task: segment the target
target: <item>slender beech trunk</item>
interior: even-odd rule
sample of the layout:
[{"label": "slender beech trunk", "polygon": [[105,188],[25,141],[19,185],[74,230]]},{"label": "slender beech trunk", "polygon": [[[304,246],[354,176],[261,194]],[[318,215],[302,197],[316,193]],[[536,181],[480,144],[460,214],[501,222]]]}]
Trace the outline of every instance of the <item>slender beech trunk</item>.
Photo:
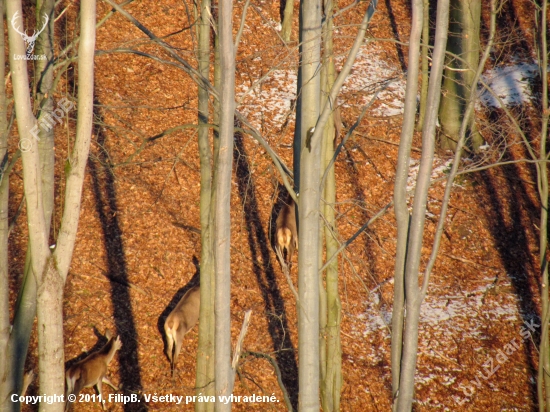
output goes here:
[{"label": "slender beech trunk", "polygon": [[[404,116],[398,154],[398,159],[394,189],[394,207],[397,225],[397,242],[394,275],[394,291],[392,319],[391,365],[392,371],[392,399],[396,401],[398,392],[401,373],[401,359],[403,347],[403,334],[405,302],[405,285],[404,278],[410,215],[408,211],[406,190],[415,118],[418,81],[420,43],[423,21],[423,0],[413,0],[412,5],[412,24],[409,45],[407,80],[404,108]],[[394,402],[394,411],[397,404]]]},{"label": "slender beech trunk", "polygon": [[[75,144],[65,167],[66,185],[63,214],[55,251],[48,260],[47,271],[38,288],[37,306],[38,322],[40,380],[40,393],[57,394],[64,392],[64,375],[63,304],[63,287],[68,273],[76,239],[81,202],[81,195],[91,139],[93,120],[94,64],[95,40],[96,8],[95,0],[83,0],[80,5],[80,26],[81,38],[78,53],[78,72],[79,80],[76,135]],[[63,405],[59,403],[48,404],[42,403],[39,411],[63,411]]]},{"label": "slender beech trunk", "polygon": [[[40,388],[47,393],[63,393],[64,387],[64,368],[55,367],[55,362],[59,363],[59,359],[63,360],[64,348],[62,320],[62,301],[64,281],[59,276],[51,259],[37,292],[37,304],[38,324],[44,326],[39,331],[39,350]],[[52,119],[51,114],[54,110],[52,91],[53,77],[53,58],[55,7],[55,0],[39,0],[36,5],[37,25],[48,15],[48,23],[45,29],[39,36],[36,43],[35,54],[47,56],[45,60],[36,60],[35,65],[35,108],[39,124],[49,124],[44,122],[47,118]],[[39,141],[37,142],[40,166],[40,183],[42,187],[42,200],[46,237],[49,242],[49,239],[54,203],[54,127],[39,127]],[[40,405],[40,410],[57,410],[61,409],[53,406]]]},{"label": "slender beech trunk", "polygon": [[[298,310],[299,348],[300,370],[299,374],[300,388],[299,411],[315,411],[319,410],[319,314],[319,287],[321,283],[318,272],[319,256],[319,206],[321,186],[320,182],[321,146],[323,133],[327,121],[332,118],[337,95],[350,71],[362,44],[370,21],[376,10],[378,0],[372,0],[369,5],[359,28],[356,38],[340,73],[334,82],[320,116],[317,104],[320,100],[320,82],[317,75],[320,55],[319,45],[315,46],[320,38],[320,26],[313,25],[317,4],[303,2],[300,13],[300,30],[302,50],[298,83],[299,96],[297,107],[297,116],[294,147],[294,165],[300,167],[300,180],[299,216],[300,220],[299,243],[299,295]],[[302,147],[297,153],[298,141]],[[334,392],[336,393],[338,384],[336,382]],[[328,377],[328,367],[324,372]],[[307,223],[301,221],[307,217]],[[329,162],[334,162],[334,155]],[[334,258],[335,251],[330,259]]]},{"label": "slender beech trunk", "polygon": [[[9,379],[3,382],[1,394],[6,392],[20,392],[30,337],[36,313],[36,277],[32,271],[30,244],[27,252],[24,273],[24,278],[15,308],[14,324],[6,350],[7,356],[10,362],[8,375]],[[38,119],[41,120],[50,115],[54,109],[51,90],[53,81],[53,71],[54,5],[54,0],[37,1],[36,13],[37,17],[37,27],[44,23],[45,15],[48,19],[48,23],[37,39],[34,54],[47,56],[45,60],[35,60],[35,101],[37,105]],[[46,233],[49,235],[54,205],[54,149],[53,128],[39,127],[39,141],[32,140],[32,144],[37,144],[39,155],[40,179],[42,187],[42,196]],[[11,405],[12,409],[19,407]]]},{"label": "slender beech trunk", "polygon": [[[24,185],[28,219],[32,271],[36,277],[37,293],[39,367],[40,371],[40,393],[48,395],[64,393],[63,318],[62,320],[63,287],[68,271],[74,248],[79,217],[82,186],[91,138],[93,103],[93,64],[95,40],[95,0],[82,0],[81,5],[81,38],[78,63],[79,73],[79,94],[77,132],[74,148],[67,162],[66,173],[67,177],[63,215],[55,252],[50,254],[48,243],[48,234],[42,190],[42,182],[39,151],[31,131],[36,123],[30,103],[26,61],[15,59],[14,55],[25,55],[25,48],[21,37],[12,27],[8,28],[10,48],[10,64],[13,82],[14,99],[16,103],[19,134],[21,141],[29,150],[22,153]],[[22,16],[21,3],[17,1],[9,1],[7,11],[8,19],[17,13]],[[39,411],[62,411],[65,406],[61,403],[42,403]]]},{"label": "slender beech trunk", "polygon": [[214,244],[216,285],[215,292],[215,365],[216,412],[229,411],[232,403],[224,403],[220,401],[220,396],[229,396],[232,391],[231,345],[230,288],[231,277],[230,244],[231,239],[230,226],[230,207],[232,171],[235,99],[235,58],[232,31],[232,0],[220,0],[218,18],[221,72],[220,104],[221,108],[220,117],[220,141],[219,152],[216,165],[216,187]]},{"label": "slender beech trunk", "polygon": [[[35,282],[44,272],[46,262],[50,255],[48,244],[47,226],[45,221],[40,170],[39,152],[34,138],[30,132],[36,121],[33,115],[30,99],[27,65],[26,60],[15,60],[14,55],[26,55],[26,50],[22,38],[9,23],[8,28],[10,68],[12,77],[14,99],[16,103],[16,113],[20,139],[20,145],[29,149],[22,152],[24,188],[27,209],[29,232],[29,239],[28,246],[31,251],[31,270],[35,275]],[[21,1],[8,1],[7,6],[7,17],[9,21],[17,13],[22,16]],[[18,378],[9,389],[9,393],[20,391]],[[10,372],[17,373],[16,369]],[[24,362],[24,358],[20,360]]]},{"label": "slender beech trunk", "polygon": [[[200,213],[201,219],[201,259],[200,268],[201,300],[199,330],[199,342],[197,352],[196,391],[197,395],[214,396],[214,286],[214,270],[211,209],[212,187],[212,157],[209,138],[209,130],[207,126],[209,119],[209,92],[204,88],[199,86],[198,95],[199,100],[198,109],[198,120],[200,127],[198,133],[199,154],[201,167]],[[198,31],[199,47],[198,53],[199,71],[205,78],[209,78],[210,60],[210,14],[211,5],[210,0],[201,0],[201,5]],[[208,402],[195,402],[195,408],[197,412],[209,412],[213,410],[215,404]]]},{"label": "slender beech trunk", "polygon": [[284,15],[282,25],[281,36],[285,42],[289,42],[291,37],[292,24],[294,8],[294,4],[295,0],[286,0],[284,11]]},{"label": "slender beech trunk", "polygon": [[425,116],[428,89],[429,69],[429,18],[429,0],[423,0],[423,14],[422,37],[422,77],[419,112],[416,130],[421,132]]},{"label": "slender beech trunk", "polygon": [[[53,61],[55,6],[55,0],[39,0],[36,7],[37,23],[43,21],[45,14],[49,18],[47,27],[39,36],[36,42],[35,55],[45,55],[47,59],[35,61],[35,109],[39,124],[45,121],[52,124],[51,115],[55,109],[53,98]],[[47,233],[50,234],[51,219],[54,208],[54,128],[39,127],[39,136],[38,147],[40,162],[43,202]]]},{"label": "slender beech trunk", "polygon": [[[440,146],[444,149],[455,150],[459,132],[470,92],[470,86],[479,62],[480,52],[480,34],[481,0],[451,0],[448,51],[462,59],[456,59],[452,56],[448,56],[442,95],[439,111],[441,127]],[[482,139],[475,127],[475,116],[472,120],[467,132],[467,136],[470,140],[470,145],[475,151],[482,143]]]},{"label": "slender beech trunk", "polygon": [[[320,296],[321,360],[321,399],[324,412],[340,411],[340,394],[342,385],[340,332],[341,306],[338,287],[338,260],[334,259],[327,268],[325,281],[326,289],[322,288]],[[336,200],[336,188],[334,166],[330,165],[323,189],[323,201],[320,206],[324,216],[325,224],[324,228],[326,251],[327,258],[334,255],[338,249],[338,243],[336,237],[336,225],[334,207]],[[334,83],[335,77],[335,69],[333,51],[333,0],[325,0],[324,5],[326,24],[324,32],[324,48],[325,57],[321,75],[322,101],[323,106],[329,101],[327,97]],[[329,116],[324,131],[322,153],[322,169],[324,170],[331,164],[331,160],[334,155],[335,135],[334,116]]]},{"label": "slender beech trunk", "polygon": [[[418,284],[418,279],[428,191],[430,182],[435,146],[435,130],[437,119],[437,114],[441,93],[441,82],[448,30],[449,12],[449,0],[439,0],[437,7],[437,13],[435,43],[432,68],[430,76],[428,92],[428,100],[422,138],[422,152],[418,177],[415,190],[412,215],[408,234],[405,265],[406,322],[404,330],[399,387],[397,395],[397,412],[409,412],[412,407],[418,344],[418,325],[422,300]],[[396,275],[396,284],[399,279]]]},{"label": "slender beech trunk", "polygon": [[321,0],[305,0],[300,3],[300,89],[300,108],[297,115],[300,119],[296,127],[300,127],[301,145],[299,155],[300,172],[299,177],[299,236],[298,279],[299,291],[298,314],[299,389],[299,412],[312,411],[318,412],[320,408],[319,397],[319,272],[319,224],[321,145],[321,139],[312,140],[313,129],[318,121],[320,110],[320,78],[319,74],[321,35]]},{"label": "slender beech trunk", "polygon": [[547,255],[548,245],[548,171],[547,162],[548,156],[547,147],[549,111],[548,102],[548,75],[547,71],[548,63],[547,36],[547,0],[543,0],[540,9],[540,21],[538,29],[539,39],[539,64],[541,76],[542,94],[542,117],[538,171],[538,187],[541,204],[540,230],[539,237],[539,257],[541,269],[542,280],[541,284],[542,322],[541,340],[540,344],[537,388],[539,405],[539,411],[550,411],[550,377],[548,373],[550,369],[550,352],[548,331],[549,315],[549,289],[548,284],[549,280]]},{"label": "slender beech trunk", "polygon": [[[0,353],[7,354],[7,346],[10,333],[9,290],[8,244],[9,224],[8,216],[9,198],[9,174],[6,173],[8,166],[8,127],[5,83],[2,81],[0,85]],[[2,382],[7,382],[8,376],[8,356],[0,356],[0,387],[3,387]],[[0,79],[5,79],[5,53],[0,53]],[[5,50],[5,43],[4,36],[0,37],[0,50]],[[4,21],[3,16],[0,20],[0,33],[4,33]],[[4,0],[0,0],[0,9],[3,14],[4,6]],[[3,394],[0,389],[0,396]],[[0,398],[0,406],[2,402]]]}]

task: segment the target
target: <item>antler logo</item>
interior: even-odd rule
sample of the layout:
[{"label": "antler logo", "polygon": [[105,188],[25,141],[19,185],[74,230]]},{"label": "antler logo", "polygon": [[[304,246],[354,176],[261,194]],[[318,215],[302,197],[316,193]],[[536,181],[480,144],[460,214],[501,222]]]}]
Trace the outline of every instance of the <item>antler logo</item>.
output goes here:
[{"label": "antler logo", "polygon": [[21,31],[16,25],[16,21],[19,17],[17,11],[12,18],[11,23],[13,28],[17,33],[21,35],[26,45],[26,54],[27,58],[30,58],[34,50],[35,42],[38,37],[44,30],[49,22],[49,18],[47,14],[44,14],[45,21],[42,28],[38,32],[34,29],[32,37],[27,35],[26,31]]}]

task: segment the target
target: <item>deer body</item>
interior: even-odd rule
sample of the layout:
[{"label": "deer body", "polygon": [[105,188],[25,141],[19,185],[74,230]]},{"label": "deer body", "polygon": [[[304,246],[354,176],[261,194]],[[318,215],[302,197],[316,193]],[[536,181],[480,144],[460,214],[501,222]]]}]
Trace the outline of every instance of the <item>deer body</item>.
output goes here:
[{"label": "deer body", "polygon": [[[77,395],[83,388],[96,386],[98,393],[103,401],[102,390],[102,383],[106,383],[116,390],[118,389],[106,376],[108,366],[115,354],[122,346],[119,336],[113,337],[109,330],[105,333],[109,340],[99,351],[91,354],[84,359],[78,362],[69,368],[66,373],[67,395],[73,394]],[[66,407],[66,411],[70,404],[68,401]],[[103,402],[102,403],[102,408],[105,409]]]},{"label": "deer body", "polygon": [[170,362],[172,377],[174,374],[174,368],[178,357],[182,347],[183,339],[184,335],[195,326],[199,318],[200,300],[200,286],[195,286],[187,291],[166,319],[164,326],[165,334],[167,342],[167,346],[166,353]]},{"label": "deer body", "polygon": [[[290,266],[293,253],[298,246],[298,237],[295,210],[295,202],[289,195],[288,200],[288,204],[284,205],[280,211],[276,221],[276,229],[275,233],[276,239],[276,243],[275,248],[279,250],[286,264]],[[284,253],[285,249],[287,252],[287,256],[285,260]]]}]

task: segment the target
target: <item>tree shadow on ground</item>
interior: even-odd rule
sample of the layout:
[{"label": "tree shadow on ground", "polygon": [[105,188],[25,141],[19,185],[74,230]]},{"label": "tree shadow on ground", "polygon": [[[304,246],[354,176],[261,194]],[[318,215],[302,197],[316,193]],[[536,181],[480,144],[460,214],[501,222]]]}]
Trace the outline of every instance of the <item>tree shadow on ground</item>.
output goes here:
[{"label": "tree shadow on ground", "polygon": [[[498,254],[517,297],[518,309],[522,322],[540,324],[539,312],[534,293],[541,290],[540,268],[529,247],[530,242],[539,237],[535,228],[539,223],[540,208],[532,200],[536,192],[536,187],[529,188],[530,183],[523,178],[527,173],[528,179],[536,178],[536,169],[531,165],[510,164],[501,166],[495,170],[487,170],[480,172],[476,179],[483,190],[477,195],[484,206],[489,229]],[[538,410],[537,392],[536,383],[531,382],[531,377],[537,377],[538,349],[534,344],[524,340],[524,350],[527,361],[527,382],[529,386],[532,403],[529,410]],[[523,146],[514,145],[501,160],[503,161],[518,160],[529,156]],[[524,123],[522,127],[528,136],[532,133],[534,125]],[[533,334],[531,342],[540,342],[540,327]],[[500,117],[498,110],[493,110],[489,117]],[[501,136],[492,136],[496,139]]]},{"label": "tree shadow on ground", "polygon": [[[122,347],[118,353],[121,372],[120,371],[121,390],[127,394],[140,393],[142,389],[141,372],[138,355],[138,343],[133,310],[131,300],[124,246],[122,238],[122,229],[117,216],[118,209],[116,187],[114,173],[106,147],[107,137],[102,128],[95,126],[94,133],[97,137],[98,152],[95,157],[90,156],[88,164],[91,177],[96,209],[103,233],[107,264],[107,277],[110,281],[110,291],[116,328],[122,343]],[[147,406],[141,401],[140,403],[126,403],[123,411],[148,411]],[[94,100],[95,116],[103,124],[102,115],[99,108],[101,103]]]},{"label": "tree shadow on ground", "polygon": [[[392,6],[392,2],[389,0],[385,0],[385,3],[390,21],[391,26],[393,34],[395,38],[400,43],[402,40],[399,33],[399,28]],[[402,45],[396,42],[396,50],[401,67],[402,71],[405,72],[407,71],[407,66],[405,62],[405,56]],[[410,16],[410,9],[409,14]]]},{"label": "tree shadow on ground", "polygon": [[235,136],[234,163],[239,195],[243,204],[245,221],[249,244],[252,256],[253,270],[264,301],[264,312],[268,325],[268,331],[272,340],[276,359],[281,371],[282,380],[289,395],[294,410],[298,410],[298,367],[295,354],[295,349],[292,344],[285,307],[271,261],[269,249],[270,242],[261,222],[254,180],[250,171],[249,162],[242,135],[238,132]]}]

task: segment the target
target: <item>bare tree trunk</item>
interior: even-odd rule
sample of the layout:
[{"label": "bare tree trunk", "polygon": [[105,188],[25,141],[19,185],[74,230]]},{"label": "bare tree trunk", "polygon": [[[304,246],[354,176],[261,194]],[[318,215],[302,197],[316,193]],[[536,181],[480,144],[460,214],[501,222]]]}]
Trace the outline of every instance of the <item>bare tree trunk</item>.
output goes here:
[{"label": "bare tree trunk", "polygon": [[298,271],[299,275],[298,330],[299,376],[299,408],[300,412],[311,411],[319,412],[319,288],[319,215],[320,193],[321,139],[312,140],[313,131],[319,117],[320,107],[320,80],[319,76],[321,29],[321,2],[317,0],[303,0],[300,5],[300,58],[300,108],[297,115],[300,119],[296,127],[300,127],[301,145],[299,155],[300,170],[299,179],[300,196],[299,201],[299,242]]},{"label": "bare tree trunk", "polygon": [[[326,291],[322,289],[320,306],[324,310],[320,310],[321,346],[321,399],[324,412],[340,411],[340,396],[342,384],[340,331],[341,307],[338,286],[338,260],[334,259],[326,268]],[[322,153],[322,170],[329,168],[324,186],[324,201],[320,206],[323,212],[325,224],[324,231],[327,257],[333,256],[338,249],[338,243],[336,237],[336,223],[334,210],[336,199],[336,187],[334,166],[330,164],[334,153],[334,148],[336,135],[334,116],[330,116],[325,126]],[[325,62],[323,66],[321,75],[322,81],[321,85],[323,98],[322,105],[324,106],[328,100],[328,95],[333,86],[335,77],[335,69],[333,51],[333,22],[332,18],[334,5],[332,0],[325,0],[324,5],[326,20],[324,43]]]},{"label": "bare tree trunk", "polygon": [[[214,291],[215,286],[212,233],[213,223],[211,212],[212,186],[212,156],[210,147],[208,122],[209,116],[209,92],[204,88],[199,86],[199,125],[203,125],[199,130],[198,135],[199,153],[201,168],[201,191],[200,196],[201,230],[201,261],[200,266],[201,300],[199,330],[199,340],[197,352],[196,390],[198,395],[202,394],[209,397],[214,395]],[[199,71],[204,78],[209,78],[210,40],[210,0],[201,0],[200,22],[198,30],[199,48],[198,57]],[[200,412],[212,411],[215,404],[208,402],[195,402],[195,411]]]},{"label": "bare tree trunk", "polygon": [[[30,129],[35,125],[36,120],[33,116],[29,94],[27,67],[26,60],[15,60],[13,55],[26,55],[26,50],[21,36],[13,29],[12,25],[8,25],[10,53],[10,64],[12,75],[14,99],[17,103],[16,112],[21,145],[30,148],[22,152],[23,170],[25,185],[25,194],[28,211],[29,229],[29,242],[31,246],[32,254],[31,262],[36,276],[41,276],[45,267],[49,252],[42,196],[38,150]],[[9,1],[7,7],[8,18],[13,17],[15,13],[22,15],[21,5],[20,1]]]},{"label": "bare tree trunk", "polygon": [[[319,410],[319,347],[312,347],[311,342],[319,343],[319,293],[311,293],[319,288],[321,281],[318,274],[319,254],[319,233],[320,167],[320,149],[324,127],[329,119],[333,117],[334,106],[338,93],[350,71],[365,36],[368,25],[376,9],[378,1],[372,0],[361,23],[357,36],[339,75],[334,82],[320,117],[318,111],[315,117],[312,113],[321,97],[313,92],[319,89],[319,81],[317,76],[320,52],[318,47],[316,57],[309,49],[305,49],[304,44],[313,45],[319,41],[320,35],[315,33],[316,25],[305,19],[304,14],[312,18],[310,10],[317,5],[303,3],[300,14],[302,56],[298,78],[298,88],[299,92],[294,145],[294,166],[300,168],[300,198],[299,218],[308,217],[307,230],[300,225],[299,238],[299,293],[298,312],[300,375],[300,410]],[[330,161],[331,166],[335,159],[333,155]],[[338,252],[336,251],[330,259],[333,259]],[[301,149],[296,151],[299,142]],[[301,109],[308,108],[309,113]],[[328,367],[324,372],[328,373]]]},{"label": "bare tree trunk", "polygon": [[[394,190],[394,204],[397,226],[397,242],[394,275],[394,291],[392,319],[391,363],[392,373],[392,399],[396,400],[398,392],[401,373],[401,361],[403,346],[403,334],[405,302],[405,286],[404,277],[410,216],[408,211],[406,190],[415,119],[418,84],[418,80],[420,43],[423,21],[423,0],[413,0],[412,5],[412,24],[409,45],[408,65],[403,125],[400,140]],[[398,404],[394,401],[394,410]]]},{"label": "bare tree trunk", "polygon": [[540,21],[538,31],[540,37],[539,50],[539,64],[541,76],[542,96],[542,119],[538,171],[538,187],[541,204],[541,209],[539,241],[539,255],[542,279],[541,283],[542,323],[541,340],[540,344],[537,389],[539,405],[539,411],[550,411],[550,377],[547,373],[550,369],[550,348],[548,332],[549,314],[549,283],[547,252],[548,248],[548,198],[549,194],[547,161],[548,155],[546,146],[548,135],[548,123],[550,114],[548,104],[548,75],[547,71],[548,63],[547,36],[547,0],[543,0],[540,9]]},{"label": "bare tree trunk", "polygon": [[[79,50],[79,104],[76,142],[66,168],[67,178],[63,216],[56,249],[52,256],[48,244],[49,232],[45,217],[46,213],[42,190],[42,171],[39,152],[31,131],[36,125],[30,102],[26,61],[14,58],[15,55],[25,55],[25,48],[21,37],[12,27],[8,28],[10,47],[10,62],[13,78],[14,98],[16,102],[19,133],[22,145],[29,149],[22,152],[24,185],[29,227],[29,248],[31,252],[31,264],[38,288],[37,298],[38,318],[40,382],[40,392],[47,395],[62,394],[64,390],[63,321],[62,319],[63,285],[67,275],[74,248],[80,210],[81,191],[91,138],[93,103],[93,63],[95,40],[95,0],[86,0],[81,2],[81,38]],[[40,411],[63,411],[64,405],[60,403],[41,403]],[[16,13],[22,16],[21,3],[14,1],[8,4],[8,18]]]},{"label": "bare tree trunk", "polygon": [[[53,100],[51,96],[51,90],[53,79],[53,43],[54,1],[48,0],[37,3],[37,24],[45,23],[44,18],[48,17],[48,23],[38,37],[34,54],[47,56],[45,60],[35,60],[35,77],[36,93],[35,100],[38,104],[39,121],[45,121],[38,129],[38,140],[25,140],[25,144],[20,147],[24,149],[26,144],[38,145],[44,216],[47,234],[49,235],[52,214],[54,207],[54,171],[53,126],[49,129],[44,125],[51,124],[52,120],[45,120],[53,112]],[[0,394],[7,392],[20,392],[28,346],[36,312],[36,277],[32,271],[30,245],[27,253],[24,274],[24,279],[15,309],[14,324],[8,343],[6,351],[10,364],[8,373],[9,379],[3,382]]]},{"label": "bare tree trunk", "polygon": [[0,411],[19,410],[19,404],[6,401],[2,403],[11,393],[20,393],[23,383],[24,367],[28,349],[30,337],[34,323],[34,319],[36,314],[36,276],[32,273],[30,248],[28,248],[25,261],[24,274],[23,282],[21,286],[16,304],[14,310],[14,319],[6,350],[6,358],[8,362],[6,374],[6,379],[0,382]]},{"label": "bare tree trunk", "polygon": [[423,0],[423,12],[422,35],[422,77],[419,112],[416,130],[420,132],[421,131],[425,116],[428,89],[429,69],[429,4],[429,0]]},{"label": "bare tree trunk", "polygon": [[[29,232],[29,248],[31,252],[31,271],[35,274],[36,283],[40,285],[50,253],[48,245],[48,235],[46,231],[46,224],[44,214],[39,155],[38,149],[30,130],[35,126],[36,120],[33,115],[29,94],[27,64],[26,60],[15,60],[14,55],[25,55],[26,51],[22,37],[14,30],[13,25],[8,25],[10,66],[12,72],[13,90],[16,107],[16,113],[21,147],[28,147],[28,150],[22,152],[24,186],[27,209]],[[21,1],[9,1],[7,7],[7,15],[9,20],[17,13],[22,16]],[[63,393],[58,391],[48,391],[45,387],[44,394]]]},{"label": "bare tree trunk", "polygon": [[38,146],[40,161],[42,188],[42,193],[47,233],[50,233],[51,219],[54,207],[54,128],[45,125],[54,123],[51,115],[55,108],[52,95],[53,77],[53,57],[55,8],[55,0],[38,0],[36,10],[38,24],[43,20],[45,15],[49,17],[48,23],[45,29],[37,38],[35,50],[35,54],[47,56],[45,60],[35,60],[35,102],[39,127],[38,132],[39,139]]},{"label": "bare tree trunk", "polygon": [[[10,333],[9,290],[8,248],[9,222],[8,218],[9,196],[9,173],[7,173],[8,165],[8,127],[5,83],[0,81],[0,197],[0,353],[7,354],[7,346]],[[5,386],[1,383],[7,381],[8,377],[8,356],[0,356],[0,388]],[[0,79],[5,79],[5,54],[0,52]],[[0,50],[5,50],[5,43],[4,36],[0,37]],[[3,17],[0,20],[0,32],[4,34],[4,22]],[[0,0],[0,10],[4,11],[4,0]],[[4,394],[0,389],[0,397]],[[2,404],[2,398],[0,398],[0,405]]]},{"label": "bare tree trunk", "polygon": [[234,118],[235,104],[235,58],[232,31],[232,0],[219,0],[219,33],[221,76],[220,104],[221,108],[220,119],[220,141],[219,152],[216,164],[216,174],[215,229],[214,242],[216,285],[215,296],[215,365],[216,411],[230,411],[231,403],[221,402],[220,396],[230,396],[232,389],[230,306],[230,284],[231,280],[230,243],[231,238],[230,227],[230,206],[232,171]]},{"label": "bare tree trunk", "polygon": [[[54,110],[52,93],[53,75],[53,46],[54,40],[55,0],[43,0],[36,3],[37,24],[48,15],[48,23],[45,29],[39,36],[36,43],[35,54],[46,56],[46,60],[36,60],[35,65],[35,100],[39,129],[38,133],[39,139],[37,143],[39,155],[43,211],[45,223],[46,238],[49,239],[54,202],[54,128],[45,126],[51,124],[47,119],[52,119],[51,115]],[[38,324],[44,326],[41,331],[39,327],[39,360],[41,389],[50,394],[63,393],[64,387],[64,369],[57,366],[64,353],[62,319],[62,311],[63,281],[58,275],[51,259],[37,294],[37,302]],[[60,410],[62,405],[57,406],[40,406],[40,410]]]},{"label": "bare tree trunk", "polygon": [[[435,43],[432,70],[430,76],[428,95],[428,101],[422,139],[422,153],[413,204],[413,209],[407,243],[405,267],[406,320],[405,324],[399,386],[397,394],[397,412],[407,412],[411,410],[414,390],[414,378],[416,366],[418,343],[418,325],[420,313],[421,295],[418,286],[418,276],[425,219],[426,207],[435,147],[435,130],[437,119],[437,110],[441,94],[441,82],[448,30],[449,4],[448,0],[440,0],[438,4],[437,13]],[[396,284],[398,279],[396,275]]]},{"label": "bare tree trunk", "polygon": [[[480,52],[480,32],[481,2],[477,0],[451,0],[448,51],[463,60],[458,60],[451,56],[447,58],[448,68],[445,69],[445,77],[439,111],[441,127],[440,147],[444,149],[455,149],[458,136],[474,75],[479,62]],[[466,135],[470,140],[470,145],[475,151],[483,142],[475,127],[475,119],[474,115]]]},{"label": "bare tree trunk", "polygon": [[282,26],[281,36],[285,42],[289,42],[290,40],[292,27],[292,23],[294,7],[294,0],[286,0],[283,19]]},{"label": "bare tree trunk", "polygon": [[[96,0],[82,0],[80,8],[81,35],[78,58],[79,87],[78,92],[78,112],[75,145],[68,160],[65,172],[67,177],[63,215],[55,251],[49,262],[45,276],[38,289],[38,315],[40,378],[40,392],[48,394],[64,393],[64,372],[63,355],[64,351],[63,330],[63,288],[68,272],[74,249],[81,205],[81,195],[91,139],[93,120],[95,30],[96,18]],[[41,403],[40,411],[63,411],[64,407],[59,403],[47,404]]]}]

